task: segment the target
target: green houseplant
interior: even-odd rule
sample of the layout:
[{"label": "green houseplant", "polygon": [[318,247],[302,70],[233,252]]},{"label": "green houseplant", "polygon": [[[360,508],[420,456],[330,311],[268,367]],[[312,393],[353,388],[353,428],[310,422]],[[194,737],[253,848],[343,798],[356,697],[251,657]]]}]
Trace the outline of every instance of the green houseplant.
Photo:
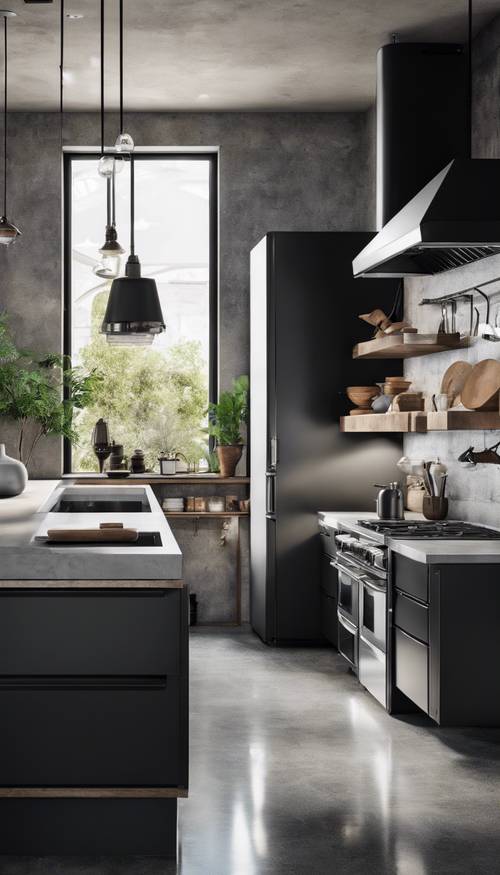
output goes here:
[{"label": "green houseplant", "polygon": [[243,449],[243,439],[241,435],[241,426],[248,421],[248,395],[249,381],[247,375],[242,375],[233,381],[232,391],[225,391],[220,394],[218,402],[210,404],[208,410],[209,425],[208,430],[210,435],[216,439],[216,451],[219,459],[220,473],[222,477],[233,477]]},{"label": "green houseplant", "polygon": [[7,317],[4,312],[0,317],[0,415],[19,423],[19,431],[17,451],[19,459],[27,466],[38,443],[43,436],[56,435],[75,441],[76,435],[73,423],[74,412],[87,406],[92,400],[94,393],[103,378],[94,370],[87,372],[80,368],[72,368],[69,357],[51,354],[39,357],[34,354],[16,347],[7,323]]}]

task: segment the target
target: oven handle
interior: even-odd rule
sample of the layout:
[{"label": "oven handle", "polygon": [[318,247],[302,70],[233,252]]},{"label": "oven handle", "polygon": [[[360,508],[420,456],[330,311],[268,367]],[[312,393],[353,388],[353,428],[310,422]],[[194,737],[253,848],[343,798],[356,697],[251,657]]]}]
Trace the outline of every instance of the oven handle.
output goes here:
[{"label": "oven handle", "polygon": [[344,572],[350,576],[358,582],[362,582],[361,577],[354,573],[353,567],[346,565],[342,563],[337,559],[331,559],[330,565],[340,571]]},{"label": "oven handle", "polygon": [[386,593],[387,589],[385,584],[380,585],[376,583],[370,578],[364,575],[359,578],[360,582],[368,588],[379,593]]},{"label": "oven handle", "polygon": [[357,627],[342,615],[338,609],[337,612],[337,618],[340,624],[351,634],[357,636]]}]

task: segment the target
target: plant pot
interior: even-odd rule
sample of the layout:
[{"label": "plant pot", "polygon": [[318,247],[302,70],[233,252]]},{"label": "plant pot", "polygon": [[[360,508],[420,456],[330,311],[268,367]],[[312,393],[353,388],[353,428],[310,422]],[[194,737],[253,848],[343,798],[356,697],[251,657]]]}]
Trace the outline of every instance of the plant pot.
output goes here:
[{"label": "plant pot", "polygon": [[220,468],[220,475],[223,477],[234,477],[236,467],[242,455],[243,445],[239,444],[238,445],[226,446],[217,446],[217,452]]},{"label": "plant pot", "polygon": [[28,480],[28,475],[26,467],[19,461],[6,455],[4,444],[0,444],[0,498],[12,497],[21,494],[26,487]]}]

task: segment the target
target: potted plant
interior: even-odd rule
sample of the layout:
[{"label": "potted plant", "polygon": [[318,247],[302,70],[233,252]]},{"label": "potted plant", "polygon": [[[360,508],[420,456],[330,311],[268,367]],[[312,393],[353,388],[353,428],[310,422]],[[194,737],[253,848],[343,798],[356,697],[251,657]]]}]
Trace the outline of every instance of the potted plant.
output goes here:
[{"label": "potted plant", "polygon": [[76,435],[73,425],[74,410],[82,409],[92,402],[94,393],[103,378],[94,370],[88,373],[80,368],[72,368],[69,357],[53,354],[39,357],[32,353],[16,348],[7,325],[7,316],[0,313],[0,414],[19,423],[18,458],[27,466],[38,443],[43,436],[57,435],[76,442]]},{"label": "potted plant", "polygon": [[234,477],[236,467],[241,457],[243,448],[243,439],[240,432],[242,424],[247,422],[248,416],[248,391],[249,383],[247,375],[242,375],[233,381],[232,391],[227,391],[220,394],[218,402],[210,404],[208,410],[209,424],[208,428],[209,434],[216,438],[216,450],[219,460],[221,477]]}]

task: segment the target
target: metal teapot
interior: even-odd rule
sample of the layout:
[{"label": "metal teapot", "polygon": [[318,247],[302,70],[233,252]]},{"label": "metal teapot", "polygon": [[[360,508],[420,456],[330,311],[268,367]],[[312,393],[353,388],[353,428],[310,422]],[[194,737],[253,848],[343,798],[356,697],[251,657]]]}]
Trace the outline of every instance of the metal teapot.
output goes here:
[{"label": "metal teapot", "polygon": [[376,508],[379,519],[386,520],[404,520],[404,505],[403,494],[397,482],[392,482],[387,486],[381,486],[378,484],[373,484],[380,490],[376,499]]}]

